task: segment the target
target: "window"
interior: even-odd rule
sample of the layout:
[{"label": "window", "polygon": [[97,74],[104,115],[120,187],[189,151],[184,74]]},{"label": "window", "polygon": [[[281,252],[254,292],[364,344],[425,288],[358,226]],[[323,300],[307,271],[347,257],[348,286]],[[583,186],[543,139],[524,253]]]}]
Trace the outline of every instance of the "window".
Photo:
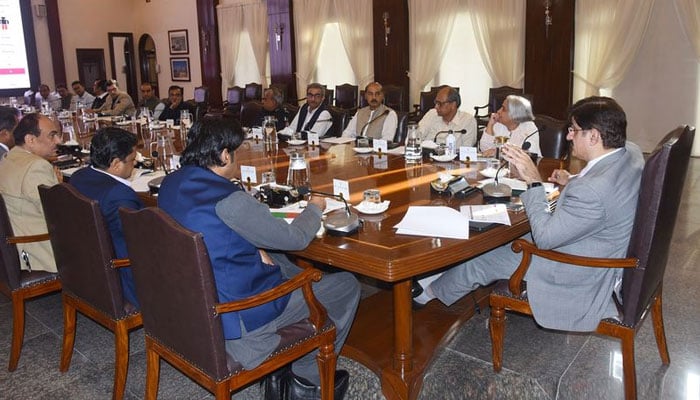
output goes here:
[{"label": "window", "polygon": [[[234,74],[234,85],[242,87],[245,87],[245,84],[253,82],[259,83],[260,77],[257,68],[257,63],[253,61],[255,57],[250,37],[247,31],[242,31],[240,37],[240,43],[238,59],[236,63]],[[266,81],[261,83],[265,87],[267,87],[269,83],[270,72],[269,49],[266,58],[266,72],[265,70]]]},{"label": "window", "polygon": [[358,84],[342,42],[339,25],[336,21],[332,23],[326,23],[318,55],[316,70],[314,74],[314,81],[326,85],[328,89],[334,89],[336,85],[340,85],[345,83]]}]

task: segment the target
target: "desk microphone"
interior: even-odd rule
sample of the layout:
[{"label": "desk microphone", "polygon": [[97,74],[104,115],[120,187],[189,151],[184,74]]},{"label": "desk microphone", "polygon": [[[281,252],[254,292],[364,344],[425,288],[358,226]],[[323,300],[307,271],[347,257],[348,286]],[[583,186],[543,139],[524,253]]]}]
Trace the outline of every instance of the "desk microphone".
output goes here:
[{"label": "desk microphone", "polygon": [[535,134],[538,133],[539,130],[538,129],[534,131],[526,136],[521,147],[523,149],[521,150],[527,151],[531,147],[531,143],[529,142],[528,141],[529,138]]},{"label": "desk microphone", "polygon": [[464,129],[456,131],[449,129],[451,130],[445,130],[437,132],[434,138],[433,142],[436,142],[439,135],[445,133],[461,134],[465,134],[467,131],[468,130]]},{"label": "desk microphone", "polygon": [[389,114],[390,110],[389,109],[385,109],[384,112],[383,112],[370,120],[366,123],[365,124],[359,132],[360,132],[360,135],[358,136],[366,136],[364,133],[365,129],[372,123],[382,117],[388,114]]},{"label": "desk microphone", "polygon": [[494,182],[487,184],[482,187],[484,202],[489,204],[496,203],[507,203],[511,200],[512,192],[512,188],[505,184],[498,182],[498,178],[501,171],[506,164],[507,163],[502,163],[500,167],[496,171]]},{"label": "desk microphone", "polygon": [[157,151],[153,151],[151,155],[152,155],[153,158],[155,158],[159,160],[163,169],[166,175],[170,174],[168,168],[166,168],[165,160],[163,156],[158,154],[160,153]]},{"label": "desk microphone", "polygon": [[339,199],[344,203],[345,208],[344,212],[332,212],[327,215],[324,223],[324,227],[329,233],[342,236],[350,235],[358,229],[360,225],[360,221],[358,216],[350,211],[349,205],[342,195],[336,195],[328,193],[315,191],[305,186],[295,188],[301,196],[308,194],[314,194]]}]

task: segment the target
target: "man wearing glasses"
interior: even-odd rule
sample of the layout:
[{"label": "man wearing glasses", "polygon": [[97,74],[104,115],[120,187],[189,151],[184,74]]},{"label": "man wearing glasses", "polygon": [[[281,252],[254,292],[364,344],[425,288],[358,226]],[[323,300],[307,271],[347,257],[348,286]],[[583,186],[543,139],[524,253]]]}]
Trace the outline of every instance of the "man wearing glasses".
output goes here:
[{"label": "man wearing glasses", "polygon": [[[461,103],[461,98],[457,90],[449,86],[445,86],[439,90],[435,100],[435,107],[426,113],[419,122],[418,126],[422,140],[432,140],[444,142],[447,133],[441,133],[437,140],[434,138],[439,132],[453,130],[456,139],[455,144],[458,149],[461,146],[475,146],[477,137],[477,126],[475,118],[471,114],[459,110]],[[464,133],[457,132],[464,130]]]},{"label": "man wearing glasses", "polygon": [[332,125],[332,118],[330,114],[323,103],[325,98],[325,89],[318,83],[312,83],[307,86],[306,103],[301,108],[288,127],[281,131],[280,133],[291,137],[294,132],[306,132],[317,133],[321,138],[325,135]]}]

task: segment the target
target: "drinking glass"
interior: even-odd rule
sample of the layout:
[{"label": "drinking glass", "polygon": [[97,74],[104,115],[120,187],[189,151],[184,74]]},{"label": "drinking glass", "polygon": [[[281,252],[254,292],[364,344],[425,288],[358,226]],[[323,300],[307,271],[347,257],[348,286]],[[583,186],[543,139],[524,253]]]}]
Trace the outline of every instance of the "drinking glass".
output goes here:
[{"label": "drinking glass", "polygon": [[277,143],[276,118],[273,116],[265,116],[263,126],[263,138],[266,143]]},{"label": "drinking glass", "polygon": [[406,143],[405,148],[405,159],[407,163],[419,163],[422,159],[422,152],[420,136],[419,134],[417,125],[411,123],[408,128]]},{"label": "drinking glass", "polygon": [[310,175],[308,163],[305,159],[304,154],[295,152],[290,155],[290,161],[286,185],[294,188],[305,187],[309,187],[309,179]]}]

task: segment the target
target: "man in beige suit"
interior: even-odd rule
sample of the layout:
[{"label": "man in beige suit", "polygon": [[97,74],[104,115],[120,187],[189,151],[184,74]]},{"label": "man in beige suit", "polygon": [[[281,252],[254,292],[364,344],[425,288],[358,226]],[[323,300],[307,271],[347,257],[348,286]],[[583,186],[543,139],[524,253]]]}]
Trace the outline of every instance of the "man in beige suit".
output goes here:
[{"label": "man in beige suit", "polygon": [[[48,232],[37,188],[41,184],[52,186],[60,182],[60,173],[47,159],[56,155],[57,145],[61,143],[61,136],[57,126],[51,119],[40,114],[31,114],[24,117],[13,131],[15,145],[0,166],[0,190],[7,207],[14,234],[19,236],[40,234]],[[17,244],[22,269],[41,270],[57,272],[50,241]]]}]

